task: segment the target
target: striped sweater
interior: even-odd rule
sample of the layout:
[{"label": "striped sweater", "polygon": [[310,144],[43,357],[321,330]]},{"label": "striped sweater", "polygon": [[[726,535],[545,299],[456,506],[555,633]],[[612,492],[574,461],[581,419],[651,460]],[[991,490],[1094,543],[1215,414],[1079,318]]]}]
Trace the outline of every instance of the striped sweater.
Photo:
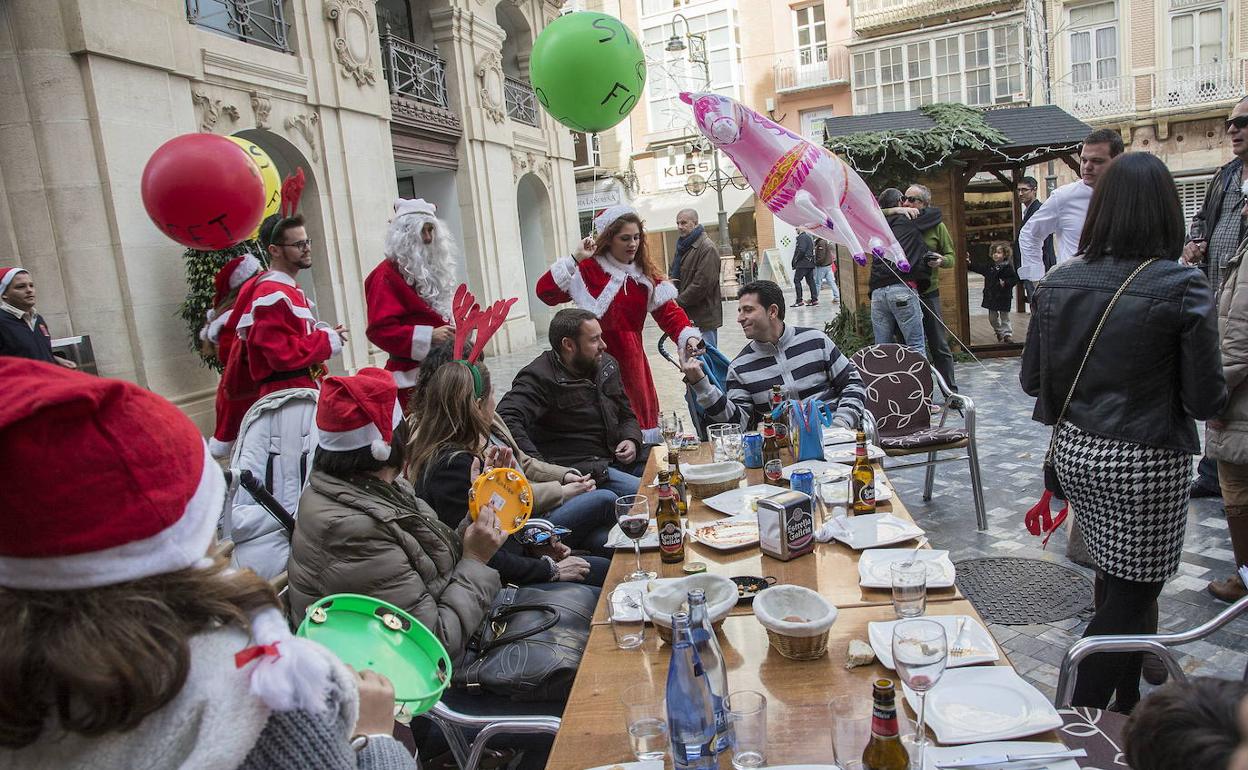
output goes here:
[{"label": "striped sweater", "polygon": [[752,340],[731,363],[728,370],[725,394],[705,377],[693,386],[698,402],[712,421],[739,424],[747,431],[757,424],[768,410],[771,386],[781,384],[787,396],[802,399],[816,396],[834,408],[836,423],[853,429],[861,424],[864,408],[865,389],[857,369],[826,334],[819,330],[786,325],[776,345]]}]

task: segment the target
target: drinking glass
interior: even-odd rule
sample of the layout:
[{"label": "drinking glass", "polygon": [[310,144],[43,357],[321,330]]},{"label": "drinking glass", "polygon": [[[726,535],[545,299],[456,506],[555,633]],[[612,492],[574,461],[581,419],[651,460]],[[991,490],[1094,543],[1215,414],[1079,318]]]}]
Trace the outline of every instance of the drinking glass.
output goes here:
[{"label": "drinking glass", "polygon": [[833,754],[836,765],[843,770],[859,770],[863,767],[862,756],[871,735],[871,725],[873,710],[873,702],[858,695],[842,695],[831,700],[828,707],[831,713]]},{"label": "drinking glass", "polygon": [[891,646],[896,671],[899,677],[917,696],[919,704],[912,757],[917,758],[917,770],[923,770],[925,749],[927,744],[925,729],[925,694],[939,681],[946,667],[948,658],[947,639],[944,627],[935,621],[923,619],[899,621],[894,627]]},{"label": "drinking glass", "polygon": [[743,433],[740,425],[726,424],[721,432],[720,439],[724,460],[743,462]]},{"label": "drinking glass", "polygon": [[670,413],[660,413],[659,418],[659,428],[669,451],[674,449],[678,450],[682,447],[683,439],[683,423],[680,417],[674,412]]},{"label": "drinking glass", "polygon": [[649,682],[642,682],[626,688],[620,697],[625,709],[626,725],[632,750],[638,761],[664,760],[669,742],[663,687]]},{"label": "drinking glass", "polygon": [[645,620],[642,608],[642,590],[635,588],[620,587],[609,594],[610,622],[617,646],[621,649],[635,649],[641,647],[645,639]]},{"label": "drinking glass", "polygon": [[725,431],[733,426],[726,423],[719,423],[708,426],[707,433],[712,449],[712,462],[719,462],[733,458],[727,457],[724,437]]},{"label": "drinking glass", "polygon": [[636,561],[636,570],[624,578],[627,581],[651,580],[657,577],[657,572],[643,570],[640,561],[640,542],[644,537],[650,525],[649,500],[645,495],[630,495],[617,498],[615,505],[615,512],[618,524],[622,532],[633,541]]},{"label": "drinking glass", "polygon": [[921,560],[914,559],[907,561],[897,561],[890,564],[893,605],[898,618],[910,618],[922,616],[925,612],[926,598],[927,564]]},{"label": "drinking glass", "polygon": [[733,730],[733,749],[732,766],[738,770],[750,770],[764,766],[767,738],[766,697],[760,692],[749,690],[731,692],[724,704]]}]

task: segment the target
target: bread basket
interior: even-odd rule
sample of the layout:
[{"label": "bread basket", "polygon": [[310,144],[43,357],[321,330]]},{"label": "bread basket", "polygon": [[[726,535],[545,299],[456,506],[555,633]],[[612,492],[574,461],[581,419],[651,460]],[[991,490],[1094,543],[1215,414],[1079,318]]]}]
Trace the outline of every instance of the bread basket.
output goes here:
[{"label": "bread basket", "polygon": [[744,464],[734,461],[724,461],[705,464],[681,466],[681,472],[690,494],[697,499],[704,499],[737,488],[745,473]]},{"label": "bread basket", "polygon": [[754,601],[753,610],[761,625],[766,629],[771,646],[784,657],[795,660],[812,660],[820,658],[826,654],[829,632],[838,614],[838,609],[816,592],[805,587],[790,585],[779,585],[759,593]]},{"label": "bread basket", "polygon": [[690,590],[701,588],[705,593],[709,620],[717,632],[725,619],[737,603],[738,595],[736,584],[727,577],[705,573],[701,573],[676,580],[656,583],[654,588],[643,595],[642,600],[643,607],[663,642],[671,643],[671,618],[674,613],[688,610],[687,595]]}]

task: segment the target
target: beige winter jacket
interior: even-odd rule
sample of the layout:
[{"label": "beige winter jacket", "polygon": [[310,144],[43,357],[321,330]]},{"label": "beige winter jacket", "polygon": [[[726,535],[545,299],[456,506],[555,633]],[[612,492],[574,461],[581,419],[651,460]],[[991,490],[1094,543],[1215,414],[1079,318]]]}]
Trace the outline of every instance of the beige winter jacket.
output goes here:
[{"label": "beige winter jacket", "polygon": [[532,457],[522,452],[502,418],[495,412],[491,432],[511,448],[517,464],[533,488],[534,494],[534,515],[542,516],[563,503],[563,480],[569,472],[576,473],[575,469],[546,462]]},{"label": "beige winter jacket", "polygon": [[1206,455],[1216,460],[1239,464],[1248,464],[1248,371],[1248,270],[1242,269],[1248,244],[1245,240],[1222,272],[1223,283],[1218,301],[1218,314],[1222,363],[1229,396],[1227,405],[1219,419],[1225,427],[1215,428],[1212,422],[1206,425]]}]

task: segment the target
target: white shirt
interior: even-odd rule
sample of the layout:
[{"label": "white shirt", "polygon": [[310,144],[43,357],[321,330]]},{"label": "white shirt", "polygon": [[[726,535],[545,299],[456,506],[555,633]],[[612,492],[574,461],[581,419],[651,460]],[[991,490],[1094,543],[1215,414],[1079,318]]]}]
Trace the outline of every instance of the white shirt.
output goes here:
[{"label": "white shirt", "polygon": [[1081,180],[1056,189],[1021,229],[1018,239],[1021,256],[1019,275],[1020,280],[1037,281],[1044,277],[1045,269],[1043,262],[1043,243],[1048,236],[1054,235],[1055,261],[1059,264],[1075,256],[1077,252],[1093,189]]}]

